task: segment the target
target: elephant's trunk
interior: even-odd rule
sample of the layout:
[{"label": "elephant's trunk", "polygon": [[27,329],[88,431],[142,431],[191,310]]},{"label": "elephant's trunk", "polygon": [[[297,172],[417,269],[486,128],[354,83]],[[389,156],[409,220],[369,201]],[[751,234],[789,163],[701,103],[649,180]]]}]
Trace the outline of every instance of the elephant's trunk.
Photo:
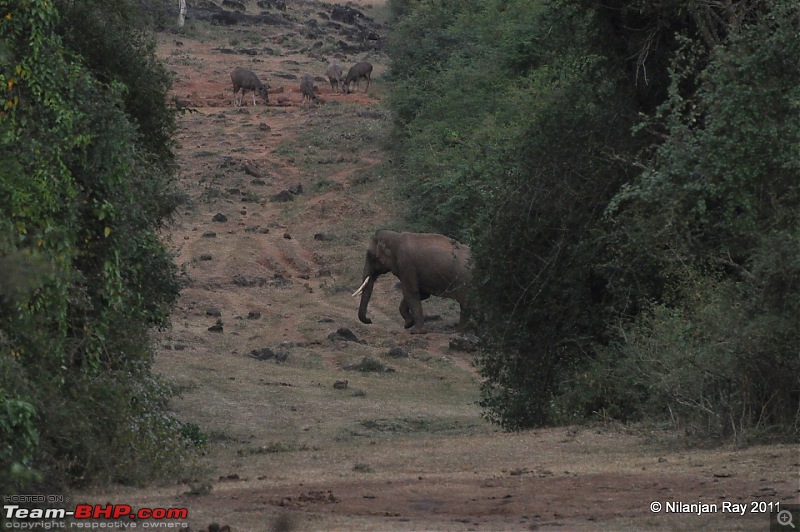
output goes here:
[{"label": "elephant's trunk", "polygon": [[362,285],[361,298],[358,315],[359,318],[362,323],[369,324],[373,322],[366,316],[367,309],[373,289],[375,280],[375,276],[369,276],[365,278],[365,283]]}]

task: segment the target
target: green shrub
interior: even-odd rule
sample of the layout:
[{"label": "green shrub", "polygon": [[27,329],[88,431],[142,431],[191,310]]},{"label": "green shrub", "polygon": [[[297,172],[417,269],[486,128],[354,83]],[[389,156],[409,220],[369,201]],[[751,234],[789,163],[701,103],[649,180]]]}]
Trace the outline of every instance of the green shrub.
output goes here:
[{"label": "green shrub", "polygon": [[800,224],[800,127],[795,119],[800,101],[800,35],[797,31],[800,9],[792,0],[707,6],[709,18],[681,6],[629,0],[610,6],[586,0],[556,0],[549,2],[467,2],[454,6],[397,0],[390,4],[397,19],[389,47],[393,63],[390,103],[395,119],[393,159],[402,192],[412,200],[408,226],[463,238],[472,244],[477,317],[484,348],[477,364],[483,376],[481,402],[488,418],[510,429],[579,420],[591,415],[624,420],[652,420],[686,428],[699,437],[748,439],[769,434],[795,438],[800,428],[798,346],[798,228]]},{"label": "green shrub", "polygon": [[0,26],[0,192],[0,251],[13,276],[0,284],[0,388],[4,406],[0,423],[17,436],[0,454],[0,478],[12,478],[17,490],[82,484],[97,479],[139,484],[182,467],[187,450],[178,425],[166,405],[172,390],[153,376],[149,329],[166,325],[178,291],[177,270],[158,234],[176,206],[171,135],[174,130],[174,114],[165,106],[169,78],[154,56],[154,42],[135,24],[138,2],[11,2]]}]

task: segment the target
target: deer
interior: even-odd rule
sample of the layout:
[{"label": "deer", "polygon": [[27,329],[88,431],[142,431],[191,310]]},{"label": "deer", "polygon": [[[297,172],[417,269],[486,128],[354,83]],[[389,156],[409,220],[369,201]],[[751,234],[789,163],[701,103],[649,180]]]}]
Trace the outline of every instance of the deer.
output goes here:
[{"label": "deer", "polygon": [[[233,85],[234,101],[234,106],[241,106],[247,89],[253,91],[253,106],[257,105],[255,97],[257,92],[263,98],[265,102],[268,102],[268,85],[262,83],[256,75],[251,71],[237,66],[231,73],[231,80]],[[237,94],[241,88],[241,97],[237,103]]]},{"label": "deer", "polygon": [[310,74],[304,74],[301,79],[300,90],[302,97],[304,103],[307,98],[309,102],[317,102],[318,98],[314,91],[314,81]]},{"label": "deer", "polygon": [[326,73],[331,86],[331,90],[335,92],[340,92],[341,88],[343,93],[343,79],[344,81],[343,73],[341,67],[334,59],[327,68]]},{"label": "deer", "polygon": [[358,89],[360,79],[363,78],[367,80],[367,85],[365,93],[368,93],[370,84],[370,79],[373,68],[372,64],[365,62],[358,62],[350,68],[343,82],[343,87],[348,94],[350,93],[350,85],[354,80]]}]

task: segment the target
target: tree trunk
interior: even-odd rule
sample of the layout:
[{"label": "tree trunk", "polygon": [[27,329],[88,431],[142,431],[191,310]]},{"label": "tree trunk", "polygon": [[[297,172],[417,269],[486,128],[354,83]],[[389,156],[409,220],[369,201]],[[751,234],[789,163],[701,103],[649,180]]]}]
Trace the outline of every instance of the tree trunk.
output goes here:
[{"label": "tree trunk", "polygon": [[179,28],[184,26],[186,11],[186,0],[179,0],[179,11],[178,24]]}]

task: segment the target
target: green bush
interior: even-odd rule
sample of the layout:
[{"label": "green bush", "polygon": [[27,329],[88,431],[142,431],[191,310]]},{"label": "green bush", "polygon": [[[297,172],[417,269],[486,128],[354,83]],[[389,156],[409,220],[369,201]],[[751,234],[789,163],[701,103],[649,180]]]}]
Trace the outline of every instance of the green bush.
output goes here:
[{"label": "green bush", "polygon": [[597,415],[627,421],[651,420],[688,428],[699,437],[749,438],[768,434],[795,438],[799,428],[798,293],[798,228],[800,224],[800,127],[795,119],[799,100],[800,8],[792,1],[734,3],[727,7],[703,2],[708,18],[678,3],[657,6],[643,0],[628,0],[609,6],[586,0],[555,0],[541,4],[526,2],[465,2],[450,10],[430,2],[393,2],[397,20],[390,48],[393,63],[391,105],[395,119],[393,160],[405,194],[413,200],[408,227],[448,233],[472,243],[478,328],[484,343],[479,364],[486,417],[510,429],[573,421]]},{"label": "green bush", "polygon": [[9,267],[11,277],[0,282],[0,398],[0,425],[14,435],[10,444],[3,429],[0,477],[11,478],[15,490],[74,485],[98,479],[140,483],[181,466],[186,449],[178,424],[170,415],[166,404],[172,390],[151,374],[153,354],[148,333],[153,326],[165,326],[178,293],[177,270],[157,233],[170,217],[176,202],[171,145],[175,116],[166,106],[167,74],[155,59],[153,42],[133,24],[136,2],[5,2],[0,27],[0,188],[0,262]]}]

